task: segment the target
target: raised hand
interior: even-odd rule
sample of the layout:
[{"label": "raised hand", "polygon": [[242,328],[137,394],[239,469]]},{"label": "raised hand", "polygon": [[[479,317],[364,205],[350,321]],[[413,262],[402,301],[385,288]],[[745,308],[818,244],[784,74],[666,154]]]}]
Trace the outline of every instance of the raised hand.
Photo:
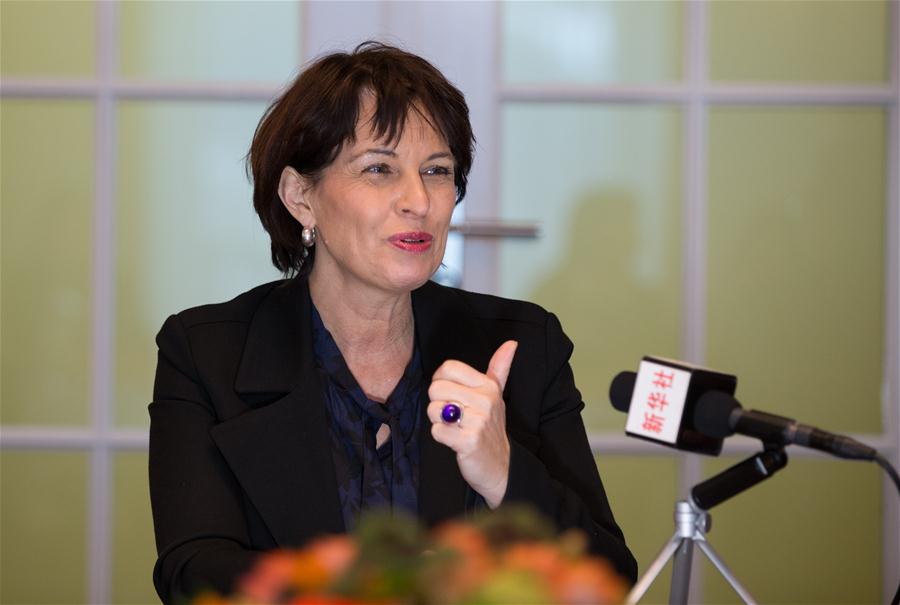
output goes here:
[{"label": "raised hand", "polygon": [[[492,356],[486,372],[482,373],[462,362],[455,360],[445,361],[435,372],[428,392],[430,399],[427,412],[432,424],[431,432],[435,440],[453,449],[463,478],[474,489],[483,496],[490,507],[495,508],[501,503],[506,491],[509,470],[510,448],[505,425],[505,405],[502,396],[518,343],[511,340],[502,344]],[[461,419],[456,423],[446,423],[441,416],[442,410],[450,402],[461,407]]]}]

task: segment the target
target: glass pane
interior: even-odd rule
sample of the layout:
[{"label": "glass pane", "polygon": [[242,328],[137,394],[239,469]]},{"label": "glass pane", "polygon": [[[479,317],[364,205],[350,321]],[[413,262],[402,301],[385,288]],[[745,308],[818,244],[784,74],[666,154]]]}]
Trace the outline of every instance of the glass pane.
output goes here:
[{"label": "glass pane", "polygon": [[[712,510],[712,530],[708,535],[709,542],[759,603],[812,604],[842,604],[881,603],[881,555],[882,551],[881,470],[877,465],[849,461],[793,458],[780,474]],[[740,603],[739,598],[702,556],[705,579],[704,601],[710,603]],[[706,464],[709,476],[735,463],[740,459],[724,458]]]},{"label": "glass pane", "polygon": [[3,424],[81,424],[87,422],[90,372],[91,267],[93,198],[93,107],[87,101],[3,100],[0,109],[3,131],[0,143],[0,196],[2,200],[2,357],[2,401],[0,420]]},{"label": "glass pane", "polygon": [[118,244],[116,290],[116,419],[119,424],[144,426],[148,422],[146,406],[151,397],[156,358],[155,335],[168,315],[191,306],[227,300],[248,288],[279,277],[270,262],[269,241],[252,208],[251,188],[245,177],[243,160],[264,105],[253,103],[225,103],[213,104],[182,102],[151,103],[131,102],[120,104],[118,123],[120,165],[117,216]]},{"label": "glass pane", "polygon": [[89,76],[94,73],[95,51],[95,2],[61,0],[57,1],[3,0],[0,24],[0,70],[4,77],[13,76]]},{"label": "glass pane", "polygon": [[128,77],[194,80],[285,81],[295,73],[299,64],[300,2],[246,1],[222,2],[190,1],[176,2],[153,0],[140,2],[123,2],[119,4],[120,24],[120,72]]},{"label": "glass pane", "polygon": [[148,488],[148,464],[146,452],[117,454],[114,459],[113,476],[114,512],[112,522],[112,599],[117,605],[155,603],[159,600],[152,583],[152,571],[156,558],[156,554]]},{"label": "glass pane", "polygon": [[750,405],[844,432],[881,431],[885,181],[885,114],[878,108],[742,108],[718,108],[711,114],[710,135],[708,361],[712,366],[739,375],[738,397]]},{"label": "glass pane", "polygon": [[[677,460],[673,457],[652,456],[626,457],[606,454],[598,457],[597,463],[613,513],[638,564],[639,574],[643,574],[673,532],[673,514],[677,493],[676,479],[678,475]],[[666,603],[668,599],[671,572],[670,565],[657,578],[651,588],[642,599],[641,603]]]},{"label": "glass pane", "polygon": [[678,80],[681,76],[682,54],[683,2],[666,1],[503,2],[503,72],[505,81],[513,83],[538,82],[560,82],[580,84],[650,82]]},{"label": "glass pane", "polygon": [[15,452],[5,450],[0,461],[0,597],[0,602],[21,604],[40,603],[84,603],[86,599],[86,542],[88,463],[86,455],[77,453]]},{"label": "glass pane", "polygon": [[710,2],[710,73],[713,80],[813,81],[881,82],[887,80],[889,65],[889,5],[885,0],[835,0],[808,2]]},{"label": "glass pane", "polygon": [[536,222],[541,232],[536,240],[503,240],[500,244],[500,295],[534,301],[559,315],[564,329],[576,344],[572,362],[577,382],[586,403],[585,417],[589,430],[624,430],[625,417],[611,408],[608,397],[609,383],[618,371],[635,368],[645,353],[678,357],[680,339],[681,277],[680,112],[675,109],[652,107],[512,104],[503,111],[503,157],[501,171],[501,218],[513,222]]}]

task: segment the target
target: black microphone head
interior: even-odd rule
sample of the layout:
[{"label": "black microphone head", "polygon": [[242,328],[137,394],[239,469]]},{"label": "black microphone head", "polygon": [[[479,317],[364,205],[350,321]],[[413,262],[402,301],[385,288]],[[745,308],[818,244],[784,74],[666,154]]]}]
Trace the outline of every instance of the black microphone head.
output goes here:
[{"label": "black microphone head", "polygon": [[618,374],[610,384],[609,393],[610,400],[612,405],[616,410],[627,413],[629,410],[633,392],[637,376],[636,372],[630,371],[623,371]]},{"label": "black microphone head", "polygon": [[714,390],[705,392],[698,400],[694,412],[694,425],[699,432],[710,437],[723,438],[731,435],[735,432],[730,420],[734,411],[743,408],[733,396],[723,392]]}]

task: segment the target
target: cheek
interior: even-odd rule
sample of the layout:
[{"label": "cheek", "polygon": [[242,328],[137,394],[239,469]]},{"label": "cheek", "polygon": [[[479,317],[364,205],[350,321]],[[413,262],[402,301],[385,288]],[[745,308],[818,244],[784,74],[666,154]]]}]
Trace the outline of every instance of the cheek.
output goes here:
[{"label": "cheek", "polygon": [[367,194],[365,187],[355,186],[330,189],[327,195],[321,198],[317,214],[318,222],[328,234],[326,241],[344,241],[344,246],[349,243],[343,240],[351,240],[350,244],[355,245],[360,236],[370,231],[376,219],[372,216],[373,212],[373,204],[371,204],[371,194]]},{"label": "cheek", "polygon": [[440,219],[449,222],[451,216],[456,205],[456,190],[455,186],[452,182],[442,183],[439,187],[435,187],[431,194],[433,212],[440,217]]},{"label": "cheek", "polygon": [[437,263],[441,261],[444,255],[449,234],[449,228],[452,211],[452,205],[451,210],[441,217],[439,230],[435,233],[436,237],[436,244],[434,251]]}]

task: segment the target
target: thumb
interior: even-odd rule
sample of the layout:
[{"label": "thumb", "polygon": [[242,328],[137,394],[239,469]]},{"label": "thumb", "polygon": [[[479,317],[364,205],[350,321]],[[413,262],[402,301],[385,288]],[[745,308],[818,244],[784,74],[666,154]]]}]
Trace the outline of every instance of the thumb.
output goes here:
[{"label": "thumb", "polygon": [[509,340],[505,342],[496,350],[491,359],[486,373],[491,378],[496,381],[500,388],[501,393],[504,390],[514,356],[518,346],[518,341]]}]

